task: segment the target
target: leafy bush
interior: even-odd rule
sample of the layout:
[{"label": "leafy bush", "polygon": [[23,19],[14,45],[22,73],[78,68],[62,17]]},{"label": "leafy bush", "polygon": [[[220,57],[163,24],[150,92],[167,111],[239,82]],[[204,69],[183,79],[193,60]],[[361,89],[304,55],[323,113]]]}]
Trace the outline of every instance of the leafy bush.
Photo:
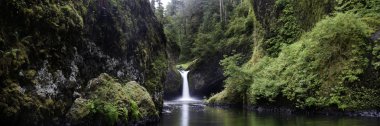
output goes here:
[{"label": "leafy bush", "polygon": [[[341,108],[351,107],[355,108],[358,106],[349,106],[349,100],[344,100],[344,96],[348,93],[346,88],[351,84],[360,81],[359,77],[367,66],[369,60],[365,56],[366,52],[368,51],[366,47],[369,43],[367,39],[371,31],[367,24],[359,19],[358,15],[350,14],[343,14],[339,13],[334,17],[329,17],[319,22],[311,32],[307,33],[296,43],[286,47],[283,50],[277,58],[259,73],[263,75],[258,75],[251,87],[251,91],[254,96],[263,97],[269,100],[273,99],[277,95],[269,95],[265,92],[260,92],[263,86],[270,88],[264,91],[271,92],[279,92],[289,100],[296,102],[297,107],[320,106],[326,106],[337,105]],[[319,100],[312,100],[315,98]],[[266,74],[270,75],[262,76]],[[338,91],[335,89],[341,89]]]},{"label": "leafy bush", "polygon": [[208,103],[213,104],[238,104],[242,102],[244,103],[247,102],[247,95],[246,93],[250,83],[251,83],[251,79],[252,77],[241,68],[242,63],[243,64],[242,56],[241,54],[237,54],[232,56],[224,58],[220,63],[222,67],[223,65],[224,72],[224,76],[229,77],[224,81],[225,83],[225,90],[219,93],[212,97],[208,100]]},{"label": "leafy bush", "polygon": [[[372,53],[377,49],[368,38],[373,31],[367,23],[359,15],[350,13],[338,13],[332,17],[328,17],[317,23],[315,27],[309,32],[305,33],[297,42],[283,47],[277,58],[263,57],[256,63],[249,62],[242,67],[234,66],[233,62],[238,60],[236,56],[225,59],[222,63],[225,68],[225,74],[229,76],[226,82],[226,92],[238,93],[242,95],[248,93],[249,104],[261,104],[261,102],[280,102],[275,99],[284,98],[290,103],[299,108],[317,107],[337,107],[341,109],[356,109],[375,108],[380,106],[379,92],[376,83],[380,83],[378,79],[372,78],[380,78],[376,68],[376,63],[372,57],[377,56],[377,53]],[[247,92],[241,91],[241,85],[248,85],[245,83],[250,83]],[[367,75],[374,75],[368,79]],[[247,80],[241,77],[249,77]]]}]

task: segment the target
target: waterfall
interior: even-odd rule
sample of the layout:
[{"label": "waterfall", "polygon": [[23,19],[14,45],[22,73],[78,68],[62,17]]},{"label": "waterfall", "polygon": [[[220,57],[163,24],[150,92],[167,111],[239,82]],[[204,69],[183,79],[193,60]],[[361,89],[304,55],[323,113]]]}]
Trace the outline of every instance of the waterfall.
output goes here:
[{"label": "waterfall", "polygon": [[183,83],[182,96],[179,100],[182,101],[190,101],[195,100],[191,98],[190,95],[188,81],[187,76],[189,72],[190,71],[179,70],[180,73],[183,79]]}]

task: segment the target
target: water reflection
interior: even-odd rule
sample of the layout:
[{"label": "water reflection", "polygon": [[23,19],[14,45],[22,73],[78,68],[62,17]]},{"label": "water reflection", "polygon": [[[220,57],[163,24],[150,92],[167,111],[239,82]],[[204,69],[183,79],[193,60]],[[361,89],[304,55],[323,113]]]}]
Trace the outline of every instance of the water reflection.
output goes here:
[{"label": "water reflection", "polygon": [[226,126],[380,126],[380,118],[349,117],[329,116],[317,116],[295,115],[287,115],[275,113],[258,113],[247,111],[238,110],[230,109],[223,109],[208,107],[200,103],[195,103],[167,102],[164,107],[165,109],[162,117],[162,121],[155,125],[162,126]]},{"label": "water reflection", "polygon": [[181,121],[181,126],[188,126],[189,122],[189,105],[187,104],[182,104],[182,109],[181,114],[182,112]]}]

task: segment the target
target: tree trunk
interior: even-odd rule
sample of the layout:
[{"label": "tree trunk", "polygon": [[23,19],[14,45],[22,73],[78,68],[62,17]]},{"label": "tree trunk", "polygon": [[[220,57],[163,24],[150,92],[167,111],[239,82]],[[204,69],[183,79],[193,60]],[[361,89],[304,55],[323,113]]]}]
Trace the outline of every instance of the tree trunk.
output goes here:
[{"label": "tree trunk", "polygon": [[227,15],[226,6],[224,5],[224,1],[222,4],[223,5],[224,17],[224,21],[226,24],[227,20]]},{"label": "tree trunk", "polygon": [[151,7],[154,13],[155,9],[155,0],[151,0]]},{"label": "tree trunk", "polygon": [[219,2],[220,8],[220,22],[223,22],[223,10],[222,7],[223,9],[222,5],[223,7],[223,2],[222,1],[224,0],[219,0],[220,4]]}]

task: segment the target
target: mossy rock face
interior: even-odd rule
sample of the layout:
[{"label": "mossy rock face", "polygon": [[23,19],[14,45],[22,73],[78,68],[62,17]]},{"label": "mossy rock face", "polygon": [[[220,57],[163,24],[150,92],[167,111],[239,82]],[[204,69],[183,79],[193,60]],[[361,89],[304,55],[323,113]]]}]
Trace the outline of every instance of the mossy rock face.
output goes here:
[{"label": "mossy rock face", "polygon": [[325,16],[332,13],[334,10],[335,0],[322,0],[318,1],[308,0],[250,0],[254,11],[254,15],[257,22],[255,26],[263,31],[255,31],[262,34],[261,38],[264,40],[259,44],[263,49],[263,53],[272,57],[277,57],[280,51],[282,46],[296,42],[301,36],[304,32],[309,30],[320,20]]},{"label": "mossy rock face", "polygon": [[208,99],[209,104],[227,104],[231,103],[240,105],[267,106],[283,106],[309,110],[336,109],[344,111],[367,110],[376,110],[380,107],[379,66],[379,21],[379,0],[368,0],[364,1],[350,0],[321,0],[317,1],[309,0],[250,0],[255,18],[254,24],[255,30],[255,44],[251,60],[240,66],[234,56],[229,57],[222,61],[227,78],[225,82],[225,89],[221,92]]},{"label": "mossy rock face", "polygon": [[235,106],[240,105],[241,101],[238,101],[241,99],[239,95],[240,94],[229,92],[228,90],[224,90],[212,96],[206,100],[206,102],[208,105],[215,106]]},{"label": "mossy rock face", "polygon": [[223,82],[225,78],[223,74],[223,70],[219,63],[219,61],[224,57],[219,54],[214,56],[213,56],[200,60],[195,64],[193,66],[188,75],[189,87],[192,97],[196,97],[201,99],[205,97],[209,97],[212,93],[216,93],[221,91],[223,88]]},{"label": "mossy rock face", "polygon": [[152,98],[145,88],[141,86],[141,85],[134,81],[133,81],[126,83],[124,87],[127,91],[128,92],[132,92],[128,94],[129,96],[134,102],[133,104],[135,104],[138,106],[138,110],[132,110],[132,112],[135,111],[139,111],[139,116],[143,117],[141,118],[149,117],[153,117],[153,119],[157,119],[159,113],[158,112],[155,108],[156,108],[154,103],[152,100]]},{"label": "mossy rock face", "polygon": [[165,81],[164,86],[164,99],[169,100],[173,100],[181,96],[182,94],[182,78],[178,70],[173,66],[169,68]]},{"label": "mossy rock face", "polygon": [[83,92],[89,80],[98,76],[103,72],[124,82],[135,81],[147,90],[152,97],[157,110],[162,106],[163,84],[167,67],[166,42],[162,27],[154,15],[147,0],[68,0],[60,1],[42,0],[38,1],[22,0],[1,0],[0,5],[0,76],[1,90],[0,109],[1,121],[16,125],[27,124],[58,124],[63,123],[67,110]]},{"label": "mossy rock face", "polygon": [[[310,109],[314,110],[331,109],[347,110],[349,111],[378,109],[380,105],[379,92],[379,59],[378,55],[379,50],[376,38],[378,31],[377,26],[362,19],[377,18],[377,16],[357,14],[350,12],[338,13],[331,17],[327,17],[318,22],[312,30],[306,33],[296,42],[284,47],[278,57],[265,56],[257,62],[249,62],[241,67],[234,65],[230,65],[227,71],[229,75],[240,75],[238,76],[229,76],[225,84],[226,89],[220,93],[215,95],[207,101],[211,104],[223,104],[234,103],[257,106],[263,105],[282,106],[286,106],[301,109]],[[240,96],[242,99],[237,102],[232,99]],[[245,77],[242,75],[250,75]]]},{"label": "mossy rock face", "polygon": [[126,83],[120,83],[116,80],[107,74],[102,74],[97,78],[90,80],[86,88],[85,87],[84,95],[79,98],[75,100],[67,115],[67,117],[71,120],[72,124],[76,125],[87,124],[96,125],[101,124],[105,125],[128,124],[141,121],[146,121],[149,119],[158,119],[158,113],[155,106],[153,101],[146,89],[134,81]]}]

